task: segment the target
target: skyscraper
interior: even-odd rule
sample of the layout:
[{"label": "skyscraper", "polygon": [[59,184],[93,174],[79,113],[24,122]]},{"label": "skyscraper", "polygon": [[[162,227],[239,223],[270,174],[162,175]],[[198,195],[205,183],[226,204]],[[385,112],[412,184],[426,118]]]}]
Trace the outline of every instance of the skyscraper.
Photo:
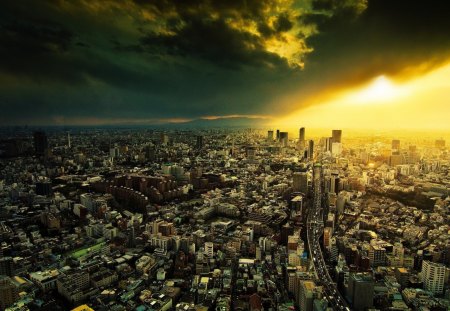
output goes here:
[{"label": "skyscraper", "polygon": [[203,136],[199,135],[197,136],[196,137],[196,148],[198,149],[202,149],[203,147]]},{"label": "skyscraper", "polygon": [[445,265],[424,260],[422,263],[422,280],[424,285],[424,289],[428,291],[432,292],[436,294],[440,294],[443,292],[444,286],[445,271],[446,269]]},{"label": "skyscraper", "polygon": [[166,145],[169,143],[169,136],[167,134],[163,133],[161,133],[161,137],[160,138],[161,144]]},{"label": "skyscraper", "polygon": [[309,160],[313,160],[314,148],[314,141],[312,140],[309,141],[308,156]]},{"label": "skyscraper", "polygon": [[280,138],[280,131],[278,128],[276,131],[276,140],[278,141]]},{"label": "skyscraper", "polygon": [[301,128],[300,128],[299,132],[298,149],[300,150],[304,150],[306,146],[305,139],[305,128],[303,127]]},{"label": "skyscraper", "polygon": [[279,140],[282,144],[282,145],[286,147],[287,145],[288,147],[288,141],[289,143],[288,136],[288,132],[280,132],[279,135]]},{"label": "skyscraper", "polygon": [[303,127],[301,127],[299,131],[299,140],[301,141],[305,141],[305,128]]},{"label": "skyscraper", "polygon": [[214,252],[214,247],[213,242],[205,242],[204,246],[205,250],[205,254],[210,258],[213,258]]},{"label": "skyscraper", "polygon": [[307,173],[303,172],[295,172],[293,175],[293,191],[296,192],[302,192],[303,194],[307,194],[308,186],[308,182]]},{"label": "skyscraper", "polygon": [[341,143],[342,134],[342,130],[332,130],[332,143]]},{"label": "skyscraper", "polygon": [[374,288],[374,281],[371,275],[367,273],[354,273],[350,275],[348,283],[348,291],[347,295],[351,302],[353,307],[352,310],[359,311],[363,311],[373,306]]},{"label": "skyscraper", "polygon": [[300,310],[305,311],[312,311],[313,309],[313,302],[316,295],[315,290],[316,286],[314,282],[309,280],[302,280],[300,281],[299,292],[299,299],[298,304],[300,308]]},{"label": "skyscraper", "polygon": [[273,134],[274,134],[273,130],[269,130],[268,133],[267,137],[267,141],[269,142],[273,141]]},{"label": "skyscraper", "polygon": [[48,141],[45,132],[41,131],[35,131],[33,135],[34,141],[34,146],[35,154],[39,156],[43,156],[46,152],[48,148]]},{"label": "skyscraper", "polygon": [[396,151],[399,151],[400,147],[400,141],[401,140],[396,139],[392,140],[392,150],[394,153],[394,149]]}]

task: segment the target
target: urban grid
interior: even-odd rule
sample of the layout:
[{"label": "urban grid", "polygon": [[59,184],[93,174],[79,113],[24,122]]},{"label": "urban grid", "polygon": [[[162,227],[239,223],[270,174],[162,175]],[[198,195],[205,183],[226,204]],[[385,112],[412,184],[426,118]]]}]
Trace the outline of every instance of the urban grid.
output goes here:
[{"label": "urban grid", "polygon": [[309,139],[303,126],[295,139],[280,130],[223,129],[187,130],[86,129],[35,131],[20,129],[1,141],[0,198],[1,273],[0,293],[1,309],[9,310],[282,310],[446,310],[450,307],[449,275],[450,271],[449,154],[444,140],[427,141],[417,145],[405,140],[376,137],[346,138],[342,130],[332,130],[330,137]]}]

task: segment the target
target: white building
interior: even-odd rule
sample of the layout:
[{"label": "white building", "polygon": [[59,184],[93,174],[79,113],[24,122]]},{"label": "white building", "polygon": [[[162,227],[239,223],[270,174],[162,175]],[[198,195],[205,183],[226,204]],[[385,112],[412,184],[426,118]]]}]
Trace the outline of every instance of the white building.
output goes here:
[{"label": "white building", "polygon": [[445,265],[439,264],[424,260],[422,264],[422,280],[424,285],[424,289],[428,291],[432,292],[436,294],[441,294],[444,288],[445,272],[446,268]]}]

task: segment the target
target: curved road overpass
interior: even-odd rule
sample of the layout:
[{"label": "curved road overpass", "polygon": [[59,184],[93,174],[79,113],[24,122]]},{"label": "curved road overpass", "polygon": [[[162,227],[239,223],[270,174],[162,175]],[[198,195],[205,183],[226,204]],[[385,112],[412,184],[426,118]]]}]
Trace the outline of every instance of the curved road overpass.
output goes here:
[{"label": "curved road overpass", "polygon": [[323,230],[322,203],[322,169],[321,164],[316,163],[313,168],[313,202],[309,210],[307,218],[307,236],[309,251],[312,259],[316,277],[318,282],[323,286],[325,298],[326,298],[334,310],[343,311],[349,311],[350,309],[347,303],[337,289],[336,285],[330,276],[325,262],[319,240]]}]

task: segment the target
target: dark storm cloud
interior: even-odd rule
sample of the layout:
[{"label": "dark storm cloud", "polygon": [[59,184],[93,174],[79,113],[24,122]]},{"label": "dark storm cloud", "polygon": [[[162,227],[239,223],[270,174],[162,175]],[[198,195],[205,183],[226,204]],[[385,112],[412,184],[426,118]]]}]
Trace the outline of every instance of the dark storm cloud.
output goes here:
[{"label": "dark storm cloud", "polygon": [[323,89],[363,81],[379,73],[398,73],[408,69],[413,64],[438,64],[448,57],[448,21],[445,1],[425,2],[408,1],[320,0],[297,1],[281,0],[160,0],[118,1],[82,0],[66,1],[54,0],[38,1],[5,1],[0,12],[0,123],[29,122],[36,120],[65,120],[92,117],[111,120],[115,118],[194,118],[207,115],[247,114],[253,115],[282,113],[293,107],[273,105],[286,95],[299,90],[305,99]]},{"label": "dark storm cloud", "polygon": [[[62,118],[60,116],[82,117],[93,116],[109,118],[118,117],[143,117],[147,118],[192,117],[235,113],[252,114],[263,112],[269,99],[283,92],[284,87],[274,88],[273,82],[287,81],[298,73],[303,55],[308,52],[304,43],[297,41],[293,29],[296,12],[289,1],[108,1],[36,1],[7,2],[0,14],[0,61],[0,103],[4,112],[1,121]],[[294,52],[285,53],[276,47],[277,43],[291,45]],[[265,24],[270,33],[263,35],[258,32],[258,24]]]},{"label": "dark storm cloud", "polygon": [[[379,74],[398,75],[405,73],[413,73],[419,69],[428,70],[447,61],[450,55],[450,19],[448,15],[450,11],[450,5],[448,1],[416,1],[398,0],[394,1],[384,0],[369,1],[366,9],[355,18],[355,11],[358,7],[345,5],[346,1],[318,0],[312,3],[316,9],[315,14],[305,15],[301,17],[306,24],[310,23],[318,26],[319,33],[315,36],[307,38],[307,43],[315,48],[315,52],[310,54],[307,58],[308,65],[307,69],[312,75],[315,71],[323,80],[325,71],[325,77],[336,87],[351,83],[363,82]],[[332,10],[332,17],[317,13],[320,10]]]}]

